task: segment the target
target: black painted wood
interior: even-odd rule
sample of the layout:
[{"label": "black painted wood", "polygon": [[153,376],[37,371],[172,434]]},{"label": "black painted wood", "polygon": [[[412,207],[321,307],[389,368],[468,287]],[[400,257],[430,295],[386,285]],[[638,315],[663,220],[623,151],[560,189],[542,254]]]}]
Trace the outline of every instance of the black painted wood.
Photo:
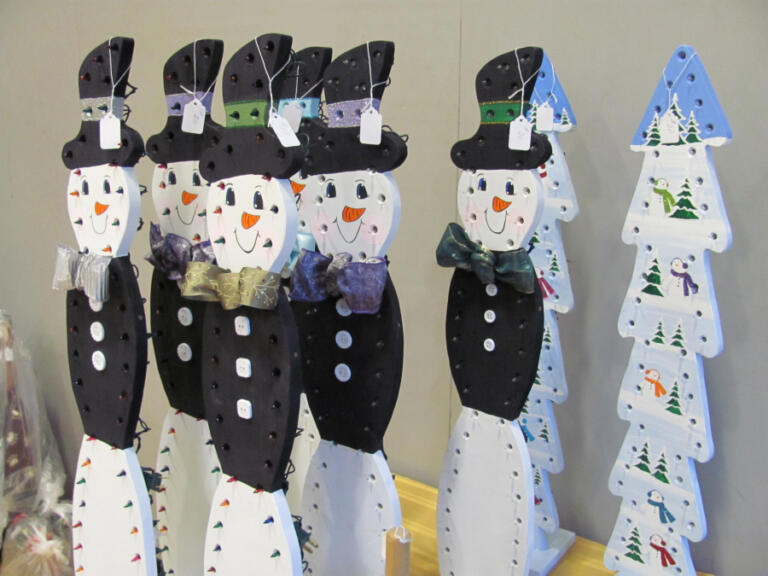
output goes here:
[{"label": "black painted wood", "polygon": [[[300,335],[305,391],[320,434],[323,439],[372,453],[382,449],[383,438],[396,404],[402,375],[403,359],[403,337],[402,322],[397,294],[390,278],[388,278],[379,313],[374,315],[362,314],[341,315],[336,311],[337,297],[320,302],[292,302]],[[348,331],[352,338],[351,348],[343,349],[336,344],[335,335],[342,330]],[[334,374],[338,363],[345,363],[351,369],[351,378],[346,382],[339,381]]]},{"label": "black painted wood", "polygon": [[[203,381],[205,408],[213,440],[224,472],[255,488],[272,492],[284,487],[284,478],[297,426],[301,380],[298,338],[292,311],[285,295],[281,291],[276,309],[266,311],[248,307],[225,311],[217,303],[210,304],[205,311],[203,346]],[[249,358],[253,371],[250,378],[242,378],[236,374],[235,365],[237,358]],[[250,336],[240,336],[235,333],[235,318],[242,315],[249,318],[251,327]],[[250,400],[254,417],[248,421],[238,416],[236,406],[238,399]]]},{"label": "black painted wood", "polygon": [[[101,311],[95,313],[89,305],[87,297],[79,290],[69,290],[67,296],[68,355],[71,381],[85,433],[118,448],[132,447],[142,399],[147,361],[147,333],[142,301],[133,267],[128,256],[111,259],[109,270],[109,301],[105,302]],[[102,342],[93,341],[90,328],[93,322],[101,322],[106,336]],[[92,356],[95,351],[102,351],[106,358],[106,369],[100,372],[93,367]]]},{"label": "black painted wood", "polygon": [[[519,293],[510,286],[501,282],[496,283],[499,292],[491,297],[474,273],[457,269],[454,273],[450,287],[446,321],[446,340],[452,375],[463,406],[469,407],[497,417],[512,420],[518,417],[536,376],[543,335],[543,308],[541,292],[537,282],[535,292],[530,295]],[[484,341],[489,338],[494,341],[495,349],[489,353],[484,347]],[[495,319],[491,324],[483,316],[489,310],[494,311]]]},{"label": "black painted wood", "polygon": [[[169,280],[162,271],[155,269],[152,277],[150,307],[150,319],[152,331],[152,339],[158,371],[169,402],[172,407],[196,418],[205,418],[202,387],[202,365],[203,353],[202,342],[204,315],[207,303],[181,298],[177,282]],[[181,360],[177,352],[178,346],[183,343],[188,344],[192,352],[191,360],[185,362]],[[186,308],[192,313],[192,323],[188,326],[184,326],[179,319],[180,308]]]}]

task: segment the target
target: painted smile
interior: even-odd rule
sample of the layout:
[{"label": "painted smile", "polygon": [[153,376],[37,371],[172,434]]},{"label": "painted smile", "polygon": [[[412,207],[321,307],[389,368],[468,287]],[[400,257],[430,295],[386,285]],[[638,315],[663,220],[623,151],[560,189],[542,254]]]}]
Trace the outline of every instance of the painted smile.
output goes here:
[{"label": "painted smile", "polygon": [[506,225],[508,215],[505,213],[502,223],[501,229],[497,230],[494,230],[489,221],[488,216],[488,210],[485,210],[484,215],[485,213],[485,221],[488,228],[493,234],[499,235],[504,232]]},{"label": "painted smile", "polygon": [[197,207],[197,202],[191,212],[191,217],[188,222],[182,218],[180,210],[178,205],[176,205],[175,210],[178,218],[182,224],[187,225],[191,225],[194,220],[196,215]]},{"label": "painted smile", "polygon": [[358,225],[354,231],[354,236],[349,240],[345,235],[339,222],[337,217],[333,222],[335,223],[341,237],[346,243],[351,244],[355,242],[360,232],[363,222],[364,221],[360,220]]},{"label": "painted smile", "polygon": [[234,232],[235,240],[240,248],[244,253],[249,254],[253,252],[260,236],[260,232],[258,230],[256,235],[252,244],[249,249],[246,249],[241,243],[238,236],[237,232],[239,231],[235,227]]},{"label": "painted smile", "polygon": [[97,217],[103,217],[103,226],[101,230],[98,230],[95,224],[95,221],[93,213],[90,215],[91,227],[94,232],[98,235],[103,235],[107,229],[108,216],[104,210],[100,212],[97,211]]}]

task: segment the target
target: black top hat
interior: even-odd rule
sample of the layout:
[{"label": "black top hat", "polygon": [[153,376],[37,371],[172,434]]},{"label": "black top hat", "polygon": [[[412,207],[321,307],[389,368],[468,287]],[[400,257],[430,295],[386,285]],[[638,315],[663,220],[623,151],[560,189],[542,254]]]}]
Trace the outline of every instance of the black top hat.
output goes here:
[{"label": "black top hat", "polygon": [[290,62],[292,37],[279,34],[265,34],[248,43],[236,52],[227,63],[224,70],[222,89],[226,115],[226,129],[222,130],[218,145],[203,152],[200,164],[200,174],[210,182],[233,176],[247,174],[259,174],[279,178],[287,178],[296,173],[301,163],[302,153],[300,147],[284,147],[271,128],[267,127],[270,109],[277,106],[276,94]]},{"label": "black top hat", "polygon": [[457,142],[451,149],[451,158],[455,165],[463,170],[492,169],[504,169],[521,170],[532,169],[544,163],[551,156],[551,145],[546,137],[533,132],[529,151],[511,150],[508,145],[509,123],[522,114],[525,115],[543,59],[543,50],[536,47],[524,47],[501,55],[493,59],[481,68],[476,77],[476,93],[481,112],[481,123],[475,135],[470,139]]},{"label": "black top hat", "polygon": [[381,172],[393,170],[403,163],[407,155],[407,147],[404,139],[392,131],[383,130],[380,145],[364,145],[359,140],[361,113],[370,105],[378,110],[382,96],[389,79],[389,74],[394,61],[394,43],[385,41],[375,41],[361,45],[346,52],[329,64],[324,73],[324,90],[327,108],[328,126],[316,134],[310,145],[302,170],[308,174],[333,173],[369,169]]},{"label": "black top hat", "polygon": [[62,151],[62,159],[67,168],[71,169],[108,164],[123,166],[134,166],[145,152],[142,137],[121,120],[121,147],[114,149],[101,149],[100,144],[100,127],[99,120],[111,110],[116,117],[122,118],[128,78],[134,47],[134,39],[116,36],[101,44],[91,51],[83,61],[79,73],[79,90],[82,108],[80,131],[76,138],[65,145]]},{"label": "black top hat", "polygon": [[[222,127],[213,121],[210,116],[215,83],[223,56],[223,44],[222,40],[204,39],[188,44],[170,57],[164,66],[163,75],[168,117],[165,127],[160,133],[149,138],[147,142],[147,155],[156,163],[167,163],[192,160],[199,160],[203,151],[217,142]],[[184,106],[196,98],[205,106],[206,114],[202,135],[185,132],[181,130]]]}]

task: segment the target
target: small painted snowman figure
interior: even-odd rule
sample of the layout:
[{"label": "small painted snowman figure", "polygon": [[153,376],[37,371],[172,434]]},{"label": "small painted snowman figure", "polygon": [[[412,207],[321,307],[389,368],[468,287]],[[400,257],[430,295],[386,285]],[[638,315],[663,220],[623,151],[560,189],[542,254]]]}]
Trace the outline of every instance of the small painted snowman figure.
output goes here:
[{"label": "small painted snowman figure", "polygon": [[648,207],[649,215],[659,218],[663,218],[668,216],[672,213],[673,209],[676,204],[674,197],[669,190],[669,183],[664,177],[653,180],[651,197],[648,203]]},{"label": "small painted snowman figure", "polygon": [[440,480],[437,519],[440,569],[442,576],[506,576],[527,574],[535,527],[533,478],[527,447],[517,420],[536,376],[544,324],[541,288],[526,250],[543,208],[542,182],[535,170],[551,156],[548,138],[533,132],[511,150],[511,132],[527,123],[524,119],[543,56],[541,48],[521,48],[494,58],[480,69],[476,79],[476,92],[481,111],[481,126],[472,138],[455,143],[451,152],[452,161],[462,170],[458,187],[458,210],[464,227],[450,223],[437,250],[438,264],[456,268],[451,284],[446,321],[446,337],[451,370],[463,407],[447,449]]},{"label": "small painted snowman figure", "polygon": [[660,565],[664,568],[676,565],[676,562],[668,550],[666,541],[658,534],[653,534],[650,538],[650,547],[655,551]]},{"label": "small painted snowman figure", "polygon": [[384,436],[398,397],[403,361],[402,323],[397,295],[387,271],[386,252],[398,228],[400,217],[400,196],[390,172],[404,162],[407,152],[404,140],[392,131],[382,131],[380,145],[360,143],[362,117],[377,113],[394,58],[394,43],[381,41],[363,44],[337,57],[325,70],[324,86],[329,126],[316,128],[320,137],[313,139],[302,170],[309,176],[299,215],[315,238],[318,252],[303,251],[291,278],[291,297],[301,339],[305,389],[321,438],[310,465],[303,495],[302,515],[313,540],[313,553],[306,558],[314,574],[347,574],[351,576],[383,576],[385,567],[382,553],[385,531],[401,523],[400,503],[382,449]]},{"label": "small painted snowman figure", "polygon": [[249,573],[280,576],[301,576],[302,562],[297,535],[284,493],[285,478],[297,422],[300,387],[298,339],[290,305],[281,286],[281,272],[294,245],[297,223],[296,204],[287,179],[297,171],[302,159],[298,147],[284,147],[269,125],[275,121],[274,91],[290,61],[292,38],[278,34],[262,35],[240,48],[225,65],[222,93],[228,122],[216,146],[204,152],[200,162],[201,176],[211,183],[207,206],[208,228],[218,265],[202,262],[189,262],[181,295],[211,301],[205,310],[202,371],[205,412],[223,472],[210,509],[204,555],[204,570],[222,576]]},{"label": "small painted snowman figure", "polygon": [[123,122],[123,108],[134,45],[131,38],[110,38],[88,54],[80,67],[79,86],[82,108],[80,133],[62,149],[63,162],[70,170],[68,201],[69,215],[80,252],[60,247],[55,285],[71,288],[67,294],[68,353],[71,380],[85,432],[77,464],[73,497],[74,572],[81,575],[156,575],[156,567],[151,508],[145,482],[133,445],[142,397],[147,361],[146,325],[141,296],[128,252],[139,223],[140,193],[133,168],[145,151],[141,137]]},{"label": "small painted snowman figure", "polygon": [[690,299],[698,293],[700,287],[694,281],[688,271],[688,264],[678,257],[671,259],[669,273],[665,281],[663,286],[665,294],[670,297],[685,301]]},{"label": "small painted snowman figure", "polygon": [[[177,282],[184,277],[188,260],[212,262],[214,258],[206,224],[208,184],[201,176],[198,164],[201,154],[214,143],[221,129],[210,117],[213,92],[223,53],[223,43],[219,40],[199,40],[185,46],[170,57],[162,70],[168,119],[161,132],[147,140],[147,154],[156,164],[152,181],[152,196],[159,221],[150,231],[151,254],[147,258],[154,266],[150,304],[152,337],[158,369],[170,406],[162,427],[155,469],[163,476],[162,490],[155,497],[158,556],[166,573],[191,574],[198,572],[203,564],[203,552],[210,508],[220,475],[220,467],[207,422],[204,418],[202,371],[203,320],[206,303],[182,299]],[[194,116],[201,105],[201,116]]]}]

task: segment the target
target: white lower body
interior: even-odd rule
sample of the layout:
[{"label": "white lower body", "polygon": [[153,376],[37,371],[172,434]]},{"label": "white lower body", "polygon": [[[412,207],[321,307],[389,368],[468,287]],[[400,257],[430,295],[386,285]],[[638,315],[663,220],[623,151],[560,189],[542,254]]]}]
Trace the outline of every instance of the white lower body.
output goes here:
[{"label": "white lower body", "polygon": [[157,571],[151,507],[144,478],[134,448],[116,449],[101,441],[85,436],[81,445],[77,466],[73,496],[73,554],[75,574],[79,576],[157,576]]},{"label": "white lower body", "polygon": [[282,490],[272,492],[260,491],[223,473],[215,493],[208,521],[204,552],[204,566],[196,574],[215,574],[219,576],[245,576],[251,574],[261,576],[302,576],[302,560],[299,545],[290,510]]},{"label": "white lower body", "polygon": [[531,462],[524,438],[517,422],[500,419],[463,406],[460,417],[453,431],[444,460],[440,479],[437,509],[437,531],[440,572],[442,576],[526,576],[529,570],[528,559],[534,545],[534,489]]},{"label": "white lower body", "polygon": [[207,524],[213,497],[221,475],[220,467],[207,422],[200,420],[171,408],[166,415],[159,443],[156,470],[163,476],[162,491],[155,495],[155,507],[157,523],[157,552],[166,573],[182,576],[200,574],[204,563],[203,556]]},{"label": "white lower body", "polygon": [[306,555],[311,573],[315,576],[383,576],[385,571],[385,545],[386,531],[402,523],[400,503],[390,470],[381,451],[371,454],[321,439],[312,459],[305,486],[302,510],[305,529],[311,533],[311,552]]},{"label": "white lower body", "polygon": [[301,432],[294,441],[290,458],[295,471],[288,477],[289,487],[286,495],[290,508],[294,513],[298,513],[301,509],[306,478],[310,467],[310,463],[320,440],[320,436],[305,394],[303,392],[300,397],[300,407],[297,427]]}]

